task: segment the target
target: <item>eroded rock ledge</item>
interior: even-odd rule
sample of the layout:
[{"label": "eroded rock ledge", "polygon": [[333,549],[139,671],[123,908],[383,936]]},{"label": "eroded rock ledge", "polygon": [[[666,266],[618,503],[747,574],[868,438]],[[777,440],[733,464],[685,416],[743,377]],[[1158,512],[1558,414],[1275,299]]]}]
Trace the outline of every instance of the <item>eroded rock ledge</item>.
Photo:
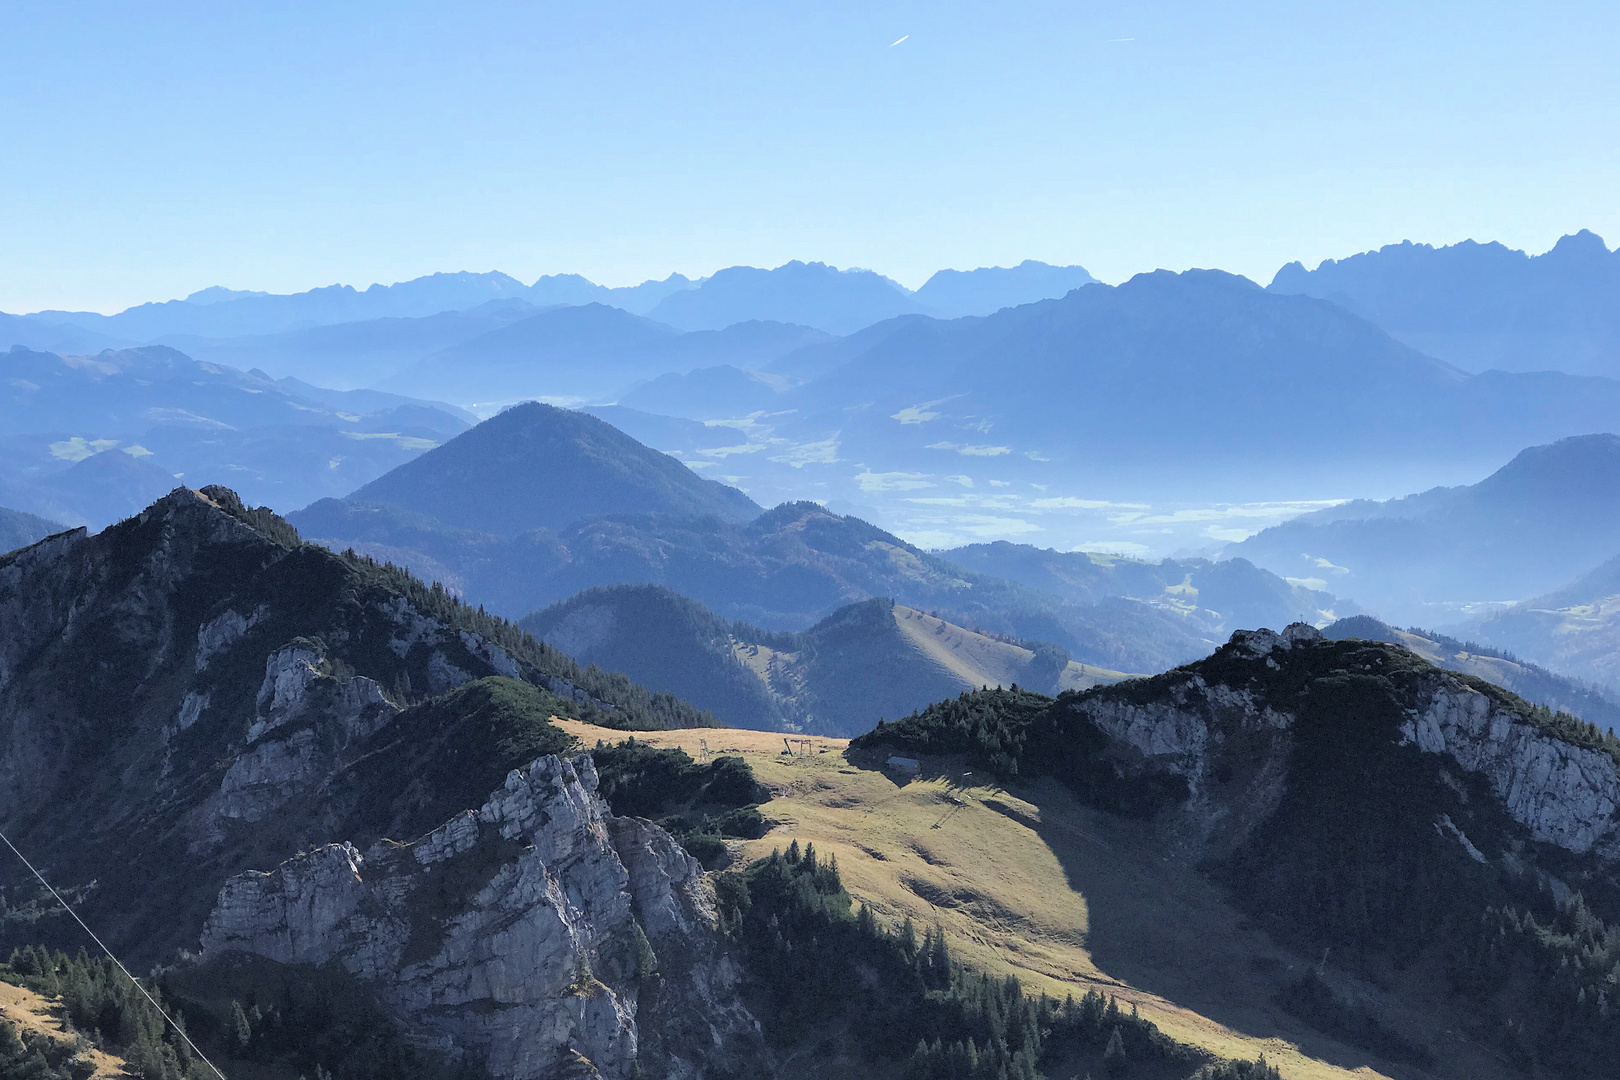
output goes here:
[{"label": "eroded rock ledge", "polygon": [[[548,755],[517,771],[477,811],[467,811],[411,844],[383,841],[363,853],[348,844],[329,845],[287,861],[273,872],[240,874],[226,885],[202,935],[205,960],[245,952],[288,964],[338,963],[372,988],[413,1038],[446,1053],[472,1055],[501,1080],[540,1080],[583,1056],[608,1080],[629,1076],[640,1057],[644,1074],[699,1077],[709,1056],[730,1056],[757,1042],[757,1025],[736,996],[737,973],[719,946],[712,903],[698,864],[661,829],[638,819],[612,817],[597,794],[597,775],[588,754],[567,760]],[[685,1037],[645,1054],[643,1031],[651,1008],[658,1031],[677,1023]]]}]

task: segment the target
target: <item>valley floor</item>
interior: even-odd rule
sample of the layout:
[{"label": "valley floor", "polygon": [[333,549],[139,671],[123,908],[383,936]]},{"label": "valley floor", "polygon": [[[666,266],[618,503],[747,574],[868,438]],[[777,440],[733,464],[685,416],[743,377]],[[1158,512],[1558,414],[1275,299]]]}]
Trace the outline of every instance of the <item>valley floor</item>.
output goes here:
[{"label": "valley floor", "polygon": [[[1149,826],[1091,810],[1050,780],[1005,788],[941,762],[910,781],[846,758],[847,739],[795,740],[788,755],[781,734],[733,729],[688,729],[634,734],[654,746],[679,746],[693,756],[740,753],[775,795],[762,811],[780,824],[760,840],[741,842],[740,860],[758,859],[796,839],[836,858],[846,888],[891,926],[911,917],[919,928],[943,926],[956,958],[979,971],[1017,975],[1027,987],[1061,997],[1095,988],[1132,1004],[1172,1037],[1230,1059],[1264,1056],[1290,1080],[1388,1077],[1409,1080],[1432,1075],[1408,1066],[1391,1065],[1317,1033],[1273,1004],[1278,990],[1314,962],[1288,952],[1246,923],[1213,883],[1187,865],[1170,859]],[[1427,1031],[1461,1026],[1444,1022],[1445,1001],[1419,978],[1410,977],[1387,993],[1365,985],[1353,989],[1386,1002],[1391,1026],[1401,1027],[1398,1015],[1421,1016]],[[1489,1078],[1514,1076],[1489,1050],[1449,1033],[1433,1075]],[[628,733],[559,720],[585,746],[625,740]]]}]

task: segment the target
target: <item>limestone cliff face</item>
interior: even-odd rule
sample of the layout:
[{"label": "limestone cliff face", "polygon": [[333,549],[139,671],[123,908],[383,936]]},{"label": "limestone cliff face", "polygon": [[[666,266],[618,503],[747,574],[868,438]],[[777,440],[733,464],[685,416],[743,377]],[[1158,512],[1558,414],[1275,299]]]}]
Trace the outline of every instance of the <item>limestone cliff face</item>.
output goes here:
[{"label": "limestone cliff face", "polygon": [[480,809],[463,814],[411,844],[379,843],[363,854],[350,844],[332,844],[290,860],[273,872],[240,874],[225,886],[201,938],[206,956],[245,951],[287,964],[339,963],[370,986],[416,1037],[448,1052],[471,1054],[499,1078],[531,1080],[553,1075],[578,1054],[610,1080],[629,1076],[642,1051],[638,1026],[642,986],[663,982],[657,1008],[702,1016],[708,1039],[663,1053],[656,1073],[700,1077],[706,1057],[752,1041],[755,1024],[735,996],[735,971],[715,946],[714,915],[699,866],[661,830],[644,821],[611,818],[596,793],[596,774],[588,754],[566,761],[550,755],[514,772]]},{"label": "limestone cliff face", "polygon": [[1620,774],[1613,759],[1601,750],[1579,747],[1552,736],[1470,687],[1455,684],[1438,686],[1427,708],[1403,725],[1403,737],[1426,752],[1449,755],[1462,769],[1484,775],[1513,818],[1528,829],[1535,839],[1578,853],[1594,852],[1606,861],[1620,860]]},{"label": "limestone cliff face", "polygon": [[[210,953],[236,949],[294,962],[338,960],[371,985],[413,1038],[489,1061],[497,1076],[543,1076],[569,1053],[616,1078],[637,1062],[646,1077],[698,1075],[712,1061],[758,1054],[752,1021],[738,1001],[698,868],[664,832],[645,822],[612,819],[597,796],[590,761],[543,758],[501,783],[508,767],[544,750],[502,751],[502,738],[547,715],[537,687],[606,709],[558,672],[573,670],[535,644],[505,631],[393,570],[307,545],[268,511],[247,509],[225,489],[181,490],[95,536],[78,530],[0,558],[0,827],[60,885],[84,891],[79,910],[134,966],[173,961],[205,936]],[[19,880],[0,862],[0,886]]]},{"label": "limestone cliff face", "polygon": [[[1073,707],[1153,768],[1185,778],[1190,793],[1182,814],[1204,843],[1233,844],[1275,808],[1286,781],[1289,741],[1301,704],[1280,691],[1273,677],[1304,656],[1295,650],[1331,647],[1314,628],[1297,623],[1283,631],[1239,631],[1210,661],[1159,676],[1153,695],[1135,697],[1127,690],[1096,692]],[[1450,759],[1461,771],[1482,775],[1509,815],[1535,839],[1577,854],[1592,853],[1607,862],[1620,861],[1620,770],[1605,751],[1572,744],[1536,724],[1506,694],[1494,698],[1448,672],[1429,668],[1415,680],[1400,735],[1402,742]]]}]

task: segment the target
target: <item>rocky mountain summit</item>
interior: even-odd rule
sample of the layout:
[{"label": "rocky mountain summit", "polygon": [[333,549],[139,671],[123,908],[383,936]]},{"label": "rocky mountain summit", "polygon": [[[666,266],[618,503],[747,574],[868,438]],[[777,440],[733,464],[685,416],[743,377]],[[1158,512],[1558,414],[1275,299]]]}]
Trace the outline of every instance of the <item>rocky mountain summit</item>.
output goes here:
[{"label": "rocky mountain summit", "polygon": [[[576,664],[517,630],[385,566],[302,543],[286,522],[221,488],[178,489],[139,515],[95,535],[69,531],[0,558],[0,825],[117,951],[140,969],[158,961],[190,967],[200,942],[205,967],[256,956],[276,965],[345,967],[414,1045],[504,1077],[556,1076],[565,1063],[609,1077],[702,1075],[716,1057],[754,1054],[759,1040],[720,945],[710,895],[694,861],[655,824],[614,816],[599,796],[590,757],[560,758],[573,741],[548,722],[556,714],[654,726],[702,715]],[[0,870],[0,936],[79,947],[20,871]]]},{"label": "rocky mountain summit", "polygon": [[[1331,640],[1303,622],[1281,631],[1239,631],[1209,658],[1162,674],[1051,699],[1021,691],[987,691],[944,702],[853,741],[852,750],[932,755],[961,755],[1005,778],[1053,777],[1093,807],[1146,820],[1162,857],[1201,869],[1225,887],[1232,901],[1277,941],[1321,962],[1285,996],[1284,1009],[1392,1059],[1424,1068],[1449,1054],[1434,1031],[1384,1026],[1444,1000],[1475,1040],[1521,1076],[1615,1076],[1610,1051],[1620,1030],[1607,990],[1620,970],[1620,739],[1592,724],[1534,705],[1482,679],[1436,667],[1400,644],[1354,638]],[[1440,999],[1403,997],[1407,986]]]},{"label": "rocky mountain summit", "polygon": [[[1293,650],[1335,648],[1313,627],[1299,622],[1282,631],[1239,631],[1210,664],[1228,678],[1216,680],[1198,664],[1167,675],[1151,701],[1136,692],[1097,692],[1072,707],[1118,743],[1139,752],[1145,765],[1186,782],[1188,814],[1199,814],[1211,832],[1224,828],[1240,812],[1257,817],[1276,807],[1287,769],[1281,752],[1291,749],[1288,737],[1301,725],[1301,706],[1268,692],[1266,675],[1281,676]],[[1396,743],[1449,760],[1450,766],[1482,779],[1509,817],[1534,840],[1574,854],[1594,853],[1606,867],[1620,861],[1620,771],[1611,744],[1570,718],[1532,707],[1490,683],[1433,669],[1413,655],[1400,674],[1407,690]],[[1251,758],[1243,764],[1253,778],[1236,789],[1223,777],[1233,774],[1233,755],[1242,752]],[[1262,664],[1264,673],[1239,681],[1229,667],[1246,662]],[[1403,658],[1373,654],[1358,667],[1369,673]],[[1479,851],[1454,825],[1448,830],[1475,862]],[[1256,742],[1270,744],[1256,756]]]}]

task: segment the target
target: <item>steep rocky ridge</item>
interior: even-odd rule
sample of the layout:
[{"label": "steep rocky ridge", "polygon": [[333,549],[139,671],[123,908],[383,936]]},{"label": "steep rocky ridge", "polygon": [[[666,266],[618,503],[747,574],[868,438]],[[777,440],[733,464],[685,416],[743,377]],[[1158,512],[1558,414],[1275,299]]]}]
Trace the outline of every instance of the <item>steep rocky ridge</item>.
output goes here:
[{"label": "steep rocky ridge", "polygon": [[1614,732],[1620,725],[1620,696],[1594,683],[1587,683],[1553,672],[1497,648],[1418,628],[1396,629],[1370,616],[1361,615],[1340,619],[1322,629],[1326,637],[1338,639],[1352,637],[1389,642],[1404,646],[1439,667],[1477,677],[1507,689],[1530,702],[1570,714]]},{"label": "steep rocky ridge", "polygon": [[[1221,835],[1219,846],[1230,847],[1248,837],[1235,823],[1253,824],[1275,810],[1288,774],[1288,755],[1295,730],[1313,702],[1300,693],[1300,664],[1289,664],[1288,652],[1335,650],[1315,628],[1297,623],[1281,633],[1241,631],[1210,661],[1112,691],[1105,688],[1076,701],[1070,708],[1120,744],[1139,752],[1144,767],[1184,779],[1187,796],[1182,811],[1206,841]],[[1620,744],[1577,721],[1541,710],[1482,680],[1441,671],[1418,658],[1355,643],[1362,663],[1330,671],[1385,670],[1400,688],[1399,744],[1447,759],[1456,768],[1483,779],[1512,820],[1529,838],[1573,854],[1595,854],[1599,861],[1587,872],[1604,877],[1620,855]],[[1245,776],[1234,784],[1234,754],[1243,754]],[[1478,849],[1463,844],[1472,859]]]},{"label": "steep rocky ridge", "polygon": [[[1008,780],[1053,777],[1094,808],[1144,820],[1159,858],[1202,869],[1226,887],[1230,901],[1277,942],[1315,960],[1312,973],[1279,992],[1280,1006],[1329,1034],[1443,1076],[1475,1076],[1451,1044],[1460,1037],[1484,1048],[1513,1075],[1579,1078],[1617,1075],[1611,1052],[1620,1024],[1607,999],[1620,964],[1620,739],[1591,724],[1528,702],[1479,678],[1439,669],[1403,646],[1357,638],[1330,641],[1306,624],[1282,631],[1241,631],[1208,659],[1158,675],[1057,698],[1004,690],[964,695],[853,740],[852,754],[906,751],[934,769],[959,756]],[[1457,1009],[1456,1028],[1432,1023],[1433,1008]]]},{"label": "steep rocky ridge", "polygon": [[[288,965],[340,964],[377,994],[414,1032],[442,1050],[470,1054],[498,1077],[554,1077],[578,1055],[607,1077],[632,1075],[656,1060],[666,1076],[701,1076],[702,1052],[734,1042],[756,1042],[754,1020],[736,999],[737,973],[710,933],[715,915],[697,863],[662,830],[636,818],[612,818],[596,792],[596,774],[589,754],[568,761],[549,755],[513,772],[481,808],[464,812],[412,844],[380,841],[363,854],[350,844],[331,844],[293,858],[271,873],[249,872],[227,882],[202,934],[207,961],[245,952]],[[693,1051],[657,1039],[671,1024],[646,1025],[646,1012],[675,1011],[668,1019],[700,1034]],[[673,984],[684,992],[658,992]]]},{"label": "steep rocky ridge", "polygon": [[[274,514],[246,508],[226,488],[178,489],[139,515],[93,536],[77,529],[0,558],[0,827],[66,892],[102,937],[139,969],[194,948],[227,881],[299,857],[274,880],[305,880],[341,851],[368,852],[367,881],[395,904],[421,882],[414,952],[391,971],[369,965],[363,974],[415,1038],[447,1040],[507,1076],[528,1068],[479,1026],[495,991],[475,987],[432,1004],[433,1022],[405,1007],[418,965],[449,949],[490,949],[499,910],[546,936],[547,895],[569,897],[568,946],[500,986],[546,1015],[547,1047],[603,1054],[602,1075],[624,1076],[640,1045],[661,1045],[669,1070],[715,1047],[714,1033],[681,1026],[694,1009],[737,1021],[716,1024],[719,1034],[748,1034],[720,960],[683,969],[675,958],[715,956],[716,938],[692,865],[657,828],[612,819],[596,797],[590,766],[553,757],[571,742],[546,721],[553,714],[649,719],[660,701],[578,668],[520,632],[390,568],[306,544]],[[638,990],[597,946],[636,917],[667,972],[650,1013],[637,1008]],[[234,885],[209,932],[210,951],[255,942]],[[2,928],[76,949],[80,941],[46,918]],[[612,993],[561,991],[585,966],[583,956]],[[469,872],[517,890],[509,894],[443,885]],[[310,897],[328,915],[350,894],[325,887]],[[12,899],[33,894],[9,864],[0,883]],[[403,848],[387,839],[429,837]],[[332,940],[326,958],[349,955]]]}]

